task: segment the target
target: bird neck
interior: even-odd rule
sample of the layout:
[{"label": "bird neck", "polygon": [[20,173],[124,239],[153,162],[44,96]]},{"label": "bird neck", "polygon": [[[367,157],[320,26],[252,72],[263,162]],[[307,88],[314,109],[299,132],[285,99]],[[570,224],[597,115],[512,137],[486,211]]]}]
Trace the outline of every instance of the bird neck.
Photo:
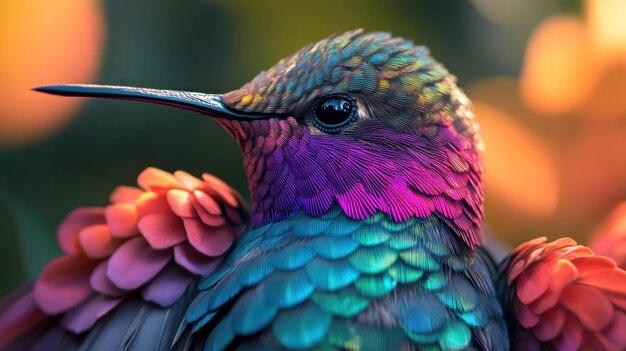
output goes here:
[{"label": "bird neck", "polygon": [[239,142],[244,154],[244,163],[252,200],[252,226],[256,227],[282,220],[297,212],[303,212],[312,217],[321,217],[337,205],[348,218],[363,220],[381,212],[399,223],[414,218],[440,217],[469,247],[476,247],[482,240],[480,229],[483,213],[483,195],[482,168],[475,144],[462,138],[454,125],[441,122],[437,128],[411,133],[402,133],[384,128],[371,128],[352,131],[359,138],[348,135],[327,135],[313,134],[306,128],[301,128],[293,118],[267,120],[264,126],[245,124],[230,125],[231,133]]}]

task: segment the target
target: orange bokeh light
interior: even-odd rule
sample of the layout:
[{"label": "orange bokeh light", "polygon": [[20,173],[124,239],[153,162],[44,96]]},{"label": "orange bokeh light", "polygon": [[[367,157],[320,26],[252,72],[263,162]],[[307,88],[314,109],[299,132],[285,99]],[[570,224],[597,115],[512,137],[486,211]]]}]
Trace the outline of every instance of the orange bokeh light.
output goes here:
[{"label": "orange bokeh light", "polygon": [[626,1],[622,0],[586,0],[585,5],[586,15],[589,28],[589,34],[594,47],[595,52],[602,61],[610,61],[617,58],[623,59],[626,58],[626,22],[624,17],[626,14]]},{"label": "orange bokeh light", "polygon": [[98,69],[104,40],[104,20],[101,13],[100,3],[96,0],[22,0],[0,2],[0,98],[0,147],[24,145],[49,135],[62,126],[78,107],[79,99],[61,99],[30,91],[33,87],[53,83],[90,82],[94,79]]},{"label": "orange bokeh light", "polygon": [[558,202],[558,189],[557,176],[552,157],[547,151],[547,146],[539,139],[505,112],[487,104],[479,102],[475,104],[477,117],[485,143],[484,157],[486,168],[485,178],[488,198],[496,198],[497,202],[523,213],[526,216],[545,217],[550,215],[556,210]]},{"label": "orange bokeh light", "polygon": [[568,112],[579,106],[593,87],[593,80],[595,76],[593,61],[585,24],[579,19],[568,16],[557,16],[549,19],[540,25],[529,40],[520,83],[522,96],[529,107],[537,112],[549,115],[556,115]]}]

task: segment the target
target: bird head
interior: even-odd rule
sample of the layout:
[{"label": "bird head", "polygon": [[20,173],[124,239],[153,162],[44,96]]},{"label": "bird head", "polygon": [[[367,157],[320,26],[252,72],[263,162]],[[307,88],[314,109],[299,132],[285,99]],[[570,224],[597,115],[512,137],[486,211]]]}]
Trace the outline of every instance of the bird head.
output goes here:
[{"label": "bird head", "polygon": [[469,101],[456,84],[454,76],[432,58],[426,48],[385,33],[364,33],[359,30],[330,37],[302,49],[260,74],[240,89],[221,95],[126,87],[85,85],[58,85],[41,87],[36,90],[60,95],[105,97],[153,102],[196,111],[212,117],[236,140],[242,149],[252,200],[253,226],[279,221],[299,210],[318,218],[336,205],[349,217],[360,220],[381,212],[400,222],[415,217],[439,216],[471,248],[479,243],[483,201],[482,166],[480,156],[481,142]]}]

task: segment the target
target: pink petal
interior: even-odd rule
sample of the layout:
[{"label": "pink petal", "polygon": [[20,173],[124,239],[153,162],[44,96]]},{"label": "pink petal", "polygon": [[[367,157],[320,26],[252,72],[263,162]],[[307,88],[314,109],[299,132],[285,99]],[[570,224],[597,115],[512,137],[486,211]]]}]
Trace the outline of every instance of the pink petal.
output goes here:
[{"label": "pink petal", "polygon": [[153,249],[164,249],[175,245],[185,240],[187,236],[184,226],[180,218],[171,213],[161,213],[157,214],[150,214],[140,219],[138,225],[140,231]]},{"label": "pink petal", "polygon": [[164,213],[171,212],[170,208],[165,197],[153,192],[146,192],[141,195],[136,204],[136,209],[138,218],[140,218],[150,214],[159,213]]},{"label": "pink petal", "polygon": [[194,274],[204,276],[209,274],[215,271],[222,261],[222,257],[208,257],[199,252],[187,243],[183,243],[174,247],[174,259],[178,264]]},{"label": "pink petal", "polygon": [[517,295],[520,301],[525,304],[530,304],[542,295],[547,289],[549,285],[552,268],[547,264],[543,262],[538,262],[533,264],[523,273],[519,277],[517,281]]},{"label": "pink petal", "polygon": [[95,268],[90,277],[90,285],[94,290],[103,294],[115,297],[122,295],[128,291],[126,291],[121,289],[114,285],[108,277],[106,271],[107,273],[108,260],[102,262]]},{"label": "pink petal", "polygon": [[192,203],[197,212],[198,216],[199,216],[201,221],[208,226],[213,227],[221,226],[225,223],[225,219],[223,215],[212,215],[207,212],[197,201],[192,201]]},{"label": "pink petal", "polygon": [[607,298],[599,291],[595,288],[578,284],[569,284],[563,291],[560,301],[562,305],[575,315],[586,328],[594,331],[603,329],[609,324],[613,317],[614,310],[612,305]]},{"label": "pink petal", "polygon": [[580,324],[575,318],[570,315],[566,319],[563,329],[560,335],[554,342],[554,343],[558,350],[568,351],[572,351],[579,350],[582,340],[582,336],[583,332],[582,328]]},{"label": "pink petal", "polygon": [[172,254],[170,250],[156,250],[150,247],[143,237],[138,237],[130,240],[125,243],[111,256],[107,269],[107,275],[111,281],[121,289],[130,290],[136,289],[154,277],[167,263],[170,259]]},{"label": "pink petal", "polygon": [[228,217],[234,224],[238,225],[242,223],[244,221],[243,220],[240,213],[236,210],[230,207],[226,207],[225,210],[226,213]]},{"label": "pink petal", "polygon": [[80,231],[79,240],[81,246],[86,255],[92,258],[102,258],[110,256],[113,252],[122,242],[118,239],[111,237],[109,227],[105,224],[98,224],[89,226]]},{"label": "pink petal", "polygon": [[78,254],[59,257],[50,262],[44,269],[35,284],[34,291],[34,297],[41,309],[46,313],[52,315],[63,312],[79,304],[90,296],[92,291],[89,281],[89,277],[97,262]]},{"label": "pink petal", "polygon": [[192,217],[196,216],[196,212],[193,206],[192,201],[192,196],[189,192],[182,190],[175,189],[168,191],[167,196],[167,201],[171,209],[177,216],[184,217]]},{"label": "pink petal", "polygon": [[197,219],[193,218],[185,218],[183,221],[187,232],[187,236],[191,245],[200,252],[208,256],[217,256],[221,255],[228,250],[234,240],[234,231],[232,227],[225,225],[216,228],[207,226]]},{"label": "pink petal", "polygon": [[139,197],[143,192],[142,190],[135,187],[125,186],[118,186],[112,193],[110,196],[110,201],[113,203],[135,203]]},{"label": "pink petal", "polygon": [[148,191],[159,193],[163,193],[170,189],[182,189],[183,185],[171,174],[156,168],[150,167],[144,170],[139,176],[137,181],[140,187]]},{"label": "pink petal", "polygon": [[57,236],[59,244],[64,252],[69,253],[77,253],[81,252],[78,240],[78,234],[81,229],[87,226],[95,224],[105,223],[104,209],[99,207],[85,207],[76,209],[69,213],[58,227]]},{"label": "pink petal", "polygon": [[120,238],[126,238],[134,235],[138,233],[137,226],[137,216],[136,207],[134,204],[126,203],[120,203],[107,206],[105,212],[106,221],[109,226],[112,236]]},{"label": "pink petal", "polygon": [[203,185],[203,182],[199,179],[193,176],[186,172],[182,171],[178,171],[174,172],[174,177],[182,183],[187,190],[191,191]]},{"label": "pink petal", "polygon": [[195,198],[200,205],[205,209],[208,214],[217,216],[221,215],[221,210],[219,204],[210,196],[204,192],[200,190],[194,190],[193,193]]},{"label": "pink petal", "polygon": [[541,319],[537,326],[534,327],[533,330],[538,339],[542,341],[548,341],[553,339],[557,337],[563,326],[565,322],[566,316],[565,312],[562,308],[558,307],[550,310],[541,316]]},{"label": "pink petal", "polygon": [[202,176],[203,180],[208,183],[209,188],[217,194],[230,206],[236,208],[238,207],[238,201],[234,194],[232,189],[228,185],[218,178],[205,172]]},{"label": "pink petal", "polygon": [[540,317],[535,314],[529,309],[527,305],[524,305],[518,302],[515,302],[514,307],[516,316],[518,321],[524,328],[528,329],[534,327],[540,321]]},{"label": "pink petal", "polygon": [[150,282],[142,289],[142,295],[145,300],[153,302],[160,306],[165,307],[169,306],[178,300],[185,291],[192,280],[193,275],[178,266],[174,264],[170,264]]},{"label": "pink petal", "polygon": [[122,298],[113,298],[97,294],[81,305],[76,307],[67,313],[63,318],[62,325],[69,330],[75,333],[82,333],[88,330],[101,318],[107,314],[117,306],[122,300]]}]

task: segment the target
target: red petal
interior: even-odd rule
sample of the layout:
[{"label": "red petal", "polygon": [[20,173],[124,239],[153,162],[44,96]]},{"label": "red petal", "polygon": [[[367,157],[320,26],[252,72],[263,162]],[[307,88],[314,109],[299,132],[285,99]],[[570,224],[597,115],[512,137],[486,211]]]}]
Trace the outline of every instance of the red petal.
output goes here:
[{"label": "red petal", "polygon": [[99,207],[86,207],[76,209],[69,213],[58,227],[57,236],[59,244],[64,252],[69,253],[80,253],[80,248],[78,238],[79,231],[85,227],[91,225],[105,223],[104,209]]},{"label": "red petal", "polygon": [[553,307],[558,303],[562,290],[569,284],[575,280],[577,276],[577,271],[573,264],[569,261],[564,259],[560,259],[556,262],[554,270],[551,275],[549,285],[547,291],[531,305],[532,311],[536,314],[541,314]]},{"label": "red petal", "polygon": [[157,214],[150,214],[140,219],[138,225],[140,231],[153,249],[163,249],[171,247],[185,240],[187,237],[186,231],[180,218],[171,213],[161,213]]},{"label": "red petal", "polygon": [[59,257],[50,262],[44,269],[35,284],[34,291],[34,297],[40,307],[45,313],[53,315],[63,312],[79,304],[90,296],[92,291],[89,281],[90,275],[97,262],[78,254]]},{"label": "red petal", "polygon": [[125,238],[138,234],[137,225],[137,214],[135,205],[127,203],[120,203],[107,206],[105,212],[106,220],[111,232],[112,237]]},{"label": "red petal", "polygon": [[117,286],[126,290],[133,290],[141,286],[158,274],[171,258],[171,250],[156,250],[150,247],[143,237],[138,237],[125,242],[111,257],[107,269],[107,275],[112,282]]},{"label": "red petal", "polygon": [[517,295],[520,301],[525,304],[530,304],[542,295],[548,288],[552,271],[552,267],[543,262],[538,262],[531,265],[525,272],[521,274],[517,281]]},{"label": "red petal", "polygon": [[110,201],[113,203],[135,203],[143,192],[142,190],[135,187],[123,186],[118,186],[112,193],[110,196]]},{"label": "red petal", "polygon": [[583,325],[587,328],[594,331],[603,329],[609,324],[613,317],[613,306],[606,297],[598,290],[592,287],[576,284],[569,284],[563,291],[560,301],[562,305],[576,315]]},{"label": "red petal", "polygon": [[205,276],[215,271],[220,264],[222,260],[220,257],[209,257],[199,252],[187,243],[183,243],[174,247],[174,256],[176,263],[193,273],[197,275]]},{"label": "red petal", "polygon": [[80,231],[79,237],[80,245],[87,256],[97,259],[107,257],[111,255],[117,247],[121,244],[120,240],[111,237],[109,227],[105,224],[94,225],[89,226]]},{"label": "red petal", "polygon": [[193,218],[184,218],[184,224],[190,244],[198,251],[208,256],[217,256],[221,255],[228,250],[234,240],[234,233],[232,227],[225,225],[216,228],[207,226],[197,219]]},{"label": "red petal", "polygon": [[139,176],[137,181],[140,187],[148,191],[156,192],[161,193],[170,189],[182,189],[183,185],[171,174],[156,168],[149,167],[142,172]]},{"label": "red petal", "polygon": [[189,192],[182,190],[175,189],[168,191],[167,196],[167,201],[171,209],[177,216],[182,217],[196,217],[196,212],[192,203],[192,196]]}]

